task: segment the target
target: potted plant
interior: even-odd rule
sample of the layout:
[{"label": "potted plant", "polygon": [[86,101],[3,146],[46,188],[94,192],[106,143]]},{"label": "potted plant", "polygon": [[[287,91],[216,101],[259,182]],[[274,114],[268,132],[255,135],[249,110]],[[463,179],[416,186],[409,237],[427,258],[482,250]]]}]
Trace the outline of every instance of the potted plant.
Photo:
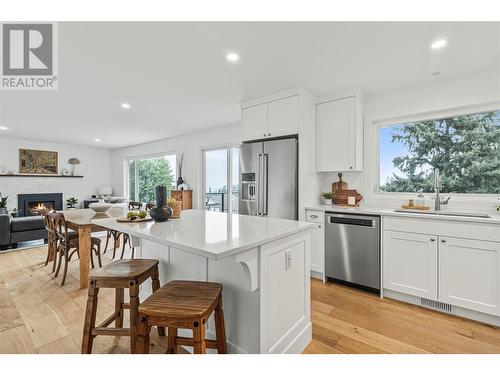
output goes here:
[{"label": "potted plant", "polygon": [[8,196],[3,197],[1,193],[0,194],[0,214],[8,214],[7,208],[7,204]]},{"label": "potted plant", "polygon": [[320,195],[322,196],[324,200],[324,204],[329,205],[333,204],[332,203],[332,199],[335,197],[335,193],[331,192],[324,192]]},{"label": "potted plant", "polygon": [[70,209],[75,209],[77,204],[78,204],[78,199],[72,197],[66,200],[67,208]]}]

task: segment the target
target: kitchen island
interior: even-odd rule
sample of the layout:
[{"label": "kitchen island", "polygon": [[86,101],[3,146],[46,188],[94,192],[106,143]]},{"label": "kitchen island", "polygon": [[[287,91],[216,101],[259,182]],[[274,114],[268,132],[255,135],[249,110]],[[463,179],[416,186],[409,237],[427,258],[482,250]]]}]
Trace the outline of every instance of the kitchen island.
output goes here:
[{"label": "kitchen island", "polygon": [[[229,353],[301,353],[311,340],[312,334],[310,312],[310,235],[313,224],[295,221],[197,210],[182,211],[181,218],[162,223],[152,221],[136,223],[120,223],[114,217],[92,220],[97,225],[129,234],[136,249],[136,258],[151,258],[160,260],[159,272],[161,285],[175,279],[199,280],[223,283],[223,302]],[[145,282],[141,287],[141,301],[148,297],[152,288]],[[214,325],[212,317],[207,326],[207,338],[214,338]],[[191,334],[187,331],[181,334]]]}]

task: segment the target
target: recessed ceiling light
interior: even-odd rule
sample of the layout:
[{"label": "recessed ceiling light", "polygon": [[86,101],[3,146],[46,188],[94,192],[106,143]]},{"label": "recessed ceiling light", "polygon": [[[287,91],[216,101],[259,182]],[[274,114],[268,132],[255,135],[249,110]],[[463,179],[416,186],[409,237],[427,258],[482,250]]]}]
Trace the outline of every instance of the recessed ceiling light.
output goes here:
[{"label": "recessed ceiling light", "polygon": [[231,62],[235,62],[239,60],[239,55],[233,52],[229,52],[231,53],[227,53],[226,58],[227,60]]},{"label": "recessed ceiling light", "polygon": [[0,130],[4,130],[4,131],[8,130],[8,127],[4,126],[0,126]]},{"label": "recessed ceiling light", "polygon": [[439,49],[447,45],[447,40],[443,39],[440,40],[438,40],[432,43],[431,46],[432,49]]},{"label": "recessed ceiling light", "polygon": [[93,140],[96,142],[101,142],[101,139],[97,138]]},{"label": "recessed ceiling light", "polygon": [[128,103],[123,103],[122,102],[121,107],[125,109],[130,109],[131,107],[132,106]]}]

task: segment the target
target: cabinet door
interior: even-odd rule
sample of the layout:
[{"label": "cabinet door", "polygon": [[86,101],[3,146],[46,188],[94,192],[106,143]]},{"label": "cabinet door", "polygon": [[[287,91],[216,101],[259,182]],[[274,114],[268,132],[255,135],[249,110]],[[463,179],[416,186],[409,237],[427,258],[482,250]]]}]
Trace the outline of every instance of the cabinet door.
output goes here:
[{"label": "cabinet door", "polygon": [[386,231],[384,233],[383,242],[384,288],[414,296],[437,300],[437,236],[393,231]]},{"label": "cabinet door", "polygon": [[268,129],[267,125],[268,121],[268,104],[263,104],[242,109],[242,137],[243,141],[250,140],[261,139],[267,137]]},{"label": "cabinet door", "polygon": [[335,171],[347,171],[354,170],[356,149],[355,150],[356,104],[356,100],[354,96],[318,104],[316,107],[316,168],[318,172]]},{"label": "cabinet door", "polygon": [[317,224],[311,232],[311,271],[317,272],[323,276],[324,272],[325,243],[324,242],[324,224]]},{"label": "cabinet door", "polygon": [[439,244],[439,300],[453,305],[495,315],[500,315],[500,274],[500,243],[486,241],[446,237],[439,237]]},{"label": "cabinet door", "polygon": [[289,97],[268,103],[269,118],[268,127],[268,137],[274,137],[288,135],[298,134],[298,125],[299,121],[298,106],[298,97],[296,96]]}]

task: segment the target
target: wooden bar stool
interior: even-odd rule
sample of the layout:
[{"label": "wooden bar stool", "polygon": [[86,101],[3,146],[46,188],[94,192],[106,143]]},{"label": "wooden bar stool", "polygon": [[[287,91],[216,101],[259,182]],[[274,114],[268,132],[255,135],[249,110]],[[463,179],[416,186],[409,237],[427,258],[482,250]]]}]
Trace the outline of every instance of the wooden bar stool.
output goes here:
[{"label": "wooden bar stool", "polygon": [[[195,354],[204,354],[207,348],[217,349],[219,354],[226,354],[227,350],[222,305],[222,284],[209,282],[193,281],[181,281],[177,280],[170,282],[155,292],[139,306],[139,316],[137,344],[136,353],[149,353],[149,335],[151,326],[161,326],[168,327],[168,346],[167,353],[176,353],[176,345],[193,346]],[[214,310],[216,340],[205,340],[205,325]],[[192,329],[194,338],[178,337],[177,328]]]},{"label": "wooden bar stool", "polygon": [[[158,260],[148,259],[132,259],[128,260],[117,260],[99,269],[92,270],[89,275],[89,285],[81,352],[89,355],[92,351],[93,341],[96,335],[131,336],[131,354],[135,351],[137,332],[137,324],[139,301],[139,285],[149,278],[152,278],[152,288],[153,292],[159,289]],[[95,325],[99,288],[115,288],[115,312],[97,327]],[[130,328],[123,328],[123,311],[128,308],[130,311]],[[124,291],[125,287],[129,289],[130,300],[129,304],[124,303]],[[160,335],[165,336],[165,329],[159,326],[158,330]],[[115,322],[115,328],[107,328],[113,322]]]}]

